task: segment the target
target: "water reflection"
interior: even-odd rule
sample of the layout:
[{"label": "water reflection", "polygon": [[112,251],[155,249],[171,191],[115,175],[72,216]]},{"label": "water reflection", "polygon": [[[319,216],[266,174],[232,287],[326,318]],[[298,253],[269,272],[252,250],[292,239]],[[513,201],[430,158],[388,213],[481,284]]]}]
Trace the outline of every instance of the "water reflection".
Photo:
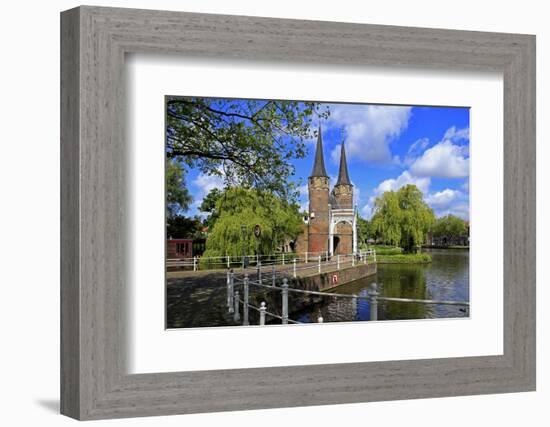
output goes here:
[{"label": "water reflection", "polygon": [[[372,281],[378,283],[381,296],[421,299],[469,301],[469,250],[431,250],[432,263],[427,265],[389,264],[379,264],[377,275],[335,288],[333,292],[365,296]],[[307,306],[294,312],[292,317],[301,322],[316,322],[320,314],[326,322],[370,320],[370,307],[367,300],[360,299],[324,297],[315,301],[311,300]],[[433,305],[414,303],[379,301],[378,320],[398,320],[407,319],[464,317],[467,315],[462,306]]]}]

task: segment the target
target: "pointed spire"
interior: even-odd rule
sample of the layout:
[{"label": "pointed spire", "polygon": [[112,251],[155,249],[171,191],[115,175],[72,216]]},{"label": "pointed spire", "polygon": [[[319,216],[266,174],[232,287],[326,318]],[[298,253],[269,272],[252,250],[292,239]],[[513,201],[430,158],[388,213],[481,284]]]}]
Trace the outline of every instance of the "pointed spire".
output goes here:
[{"label": "pointed spire", "polygon": [[349,176],[347,165],[344,141],[342,141],[341,148],[341,153],[339,171],[338,180],[336,184],[337,185],[351,185],[351,182]]},{"label": "pointed spire", "polygon": [[313,177],[328,177],[325,167],[324,160],[323,151],[323,147],[321,133],[321,126],[319,125],[317,144],[314,164],[312,172],[310,176]]}]

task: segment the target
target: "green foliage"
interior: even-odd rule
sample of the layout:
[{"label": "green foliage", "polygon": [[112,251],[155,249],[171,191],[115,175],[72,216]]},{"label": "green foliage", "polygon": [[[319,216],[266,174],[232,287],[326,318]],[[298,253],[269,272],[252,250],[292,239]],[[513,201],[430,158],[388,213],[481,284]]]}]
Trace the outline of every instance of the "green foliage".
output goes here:
[{"label": "green foliage", "polygon": [[376,252],[377,256],[380,255],[397,255],[403,253],[403,248],[387,245],[370,245],[366,248],[369,249],[374,249]]},{"label": "green foliage", "polygon": [[424,241],[426,234],[433,225],[435,221],[435,216],[432,209],[424,202],[422,192],[414,185],[407,185],[398,190],[398,194],[402,217],[401,222],[401,247],[406,251],[410,251],[411,249],[420,247]]},{"label": "green foliage", "polygon": [[[287,201],[271,193],[241,188],[229,188],[221,194],[216,203],[216,210],[218,217],[208,236],[204,257],[223,256],[241,256],[243,252],[248,255],[257,253],[262,254],[274,253],[288,239],[294,240],[303,230],[303,224],[298,205]],[[255,224],[261,227],[261,236],[257,239],[253,233]],[[244,235],[241,226],[244,225]]]},{"label": "green foliage", "polygon": [[187,189],[185,183],[184,171],[180,163],[174,160],[168,160],[166,166],[166,192],[167,214],[169,219],[181,214],[187,210],[192,200],[192,198]]},{"label": "green foliage", "polygon": [[418,263],[420,264],[429,263],[433,260],[430,255],[425,253],[419,254],[407,254],[385,255],[379,255],[377,251],[377,263],[384,264],[398,264]]},{"label": "green foliage", "polygon": [[367,244],[366,243],[368,239],[373,236],[372,227],[371,223],[359,216],[357,218],[357,225],[358,243],[360,247]]},{"label": "green foliage", "polygon": [[286,198],[297,195],[295,186],[287,184],[287,179],[295,170],[288,160],[302,158],[307,154],[306,140],[315,136],[313,117],[328,117],[329,113],[328,109],[322,110],[320,104],[311,102],[217,99],[211,98],[188,98],[170,97],[167,101],[167,154],[169,158],[178,158],[191,168],[196,168],[205,174],[221,176],[226,180],[226,186],[237,186],[252,187],[273,192]]},{"label": "green foliage", "polygon": [[446,237],[453,238],[462,236],[467,233],[467,228],[466,224],[464,220],[456,216],[452,215],[447,215],[436,220],[432,228],[432,230],[434,237]]},{"label": "green foliage", "polygon": [[386,243],[396,246],[401,242],[401,210],[397,193],[393,191],[389,191],[376,198],[374,205],[374,214],[371,220],[374,228],[381,236]]},{"label": "green foliage", "polygon": [[203,225],[200,219],[196,217],[194,218],[190,218],[178,215],[178,216],[169,217],[167,223],[167,237],[176,238],[191,238],[195,239],[205,237],[202,231]]},{"label": "green foliage", "polygon": [[205,196],[199,208],[200,211],[209,214],[204,221],[204,224],[211,230],[219,216],[219,214],[216,208],[216,204],[218,200],[223,194],[222,189],[214,188]]},{"label": "green foliage", "polygon": [[395,246],[401,246],[407,253],[421,246],[424,241],[426,233],[430,230],[435,220],[434,214],[431,208],[424,202],[422,193],[415,185],[409,184],[396,191],[389,191],[385,192],[375,200],[374,207],[374,214],[371,221],[375,230],[379,233],[385,243]]}]

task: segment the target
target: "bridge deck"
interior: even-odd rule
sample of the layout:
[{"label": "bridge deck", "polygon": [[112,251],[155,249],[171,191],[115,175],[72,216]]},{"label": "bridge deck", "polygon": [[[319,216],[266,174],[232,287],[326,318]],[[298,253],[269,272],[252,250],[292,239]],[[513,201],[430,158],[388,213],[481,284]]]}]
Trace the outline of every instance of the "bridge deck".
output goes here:
[{"label": "bridge deck", "polygon": [[[194,278],[221,276],[225,277],[227,273],[227,268],[221,269],[200,270],[196,271],[189,270],[169,271],[166,276],[168,281],[171,279]],[[296,277],[303,277],[314,276],[319,274],[318,262],[311,262],[305,263],[296,263]],[[321,273],[328,273],[351,267],[353,263],[351,259],[345,259],[340,262],[340,267],[339,269],[337,263],[334,258],[327,263],[321,262]],[[277,274],[287,273],[288,277],[293,277],[294,273],[294,265],[292,263],[283,265],[279,264],[274,267]],[[257,276],[257,270],[256,266],[252,266],[246,269],[240,268],[233,268],[233,272],[241,274],[245,272],[252,276]],[[267,279],[272,273],[272,265],[262,265],[262,273]],[[364,262],[356,261],[355,265],[364,264]]]}]

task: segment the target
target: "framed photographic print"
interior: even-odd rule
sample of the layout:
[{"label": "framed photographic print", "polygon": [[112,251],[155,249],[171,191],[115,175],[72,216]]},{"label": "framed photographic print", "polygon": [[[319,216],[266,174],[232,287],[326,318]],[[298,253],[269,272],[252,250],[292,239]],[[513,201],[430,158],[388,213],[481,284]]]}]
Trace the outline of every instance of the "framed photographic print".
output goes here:
[{"label": "framed photographic print", "polygon": [[93,7],[84,6],[61,13],[62,219],[61,412],[78,420],[204,412],[535,390],[535,36]]}]

